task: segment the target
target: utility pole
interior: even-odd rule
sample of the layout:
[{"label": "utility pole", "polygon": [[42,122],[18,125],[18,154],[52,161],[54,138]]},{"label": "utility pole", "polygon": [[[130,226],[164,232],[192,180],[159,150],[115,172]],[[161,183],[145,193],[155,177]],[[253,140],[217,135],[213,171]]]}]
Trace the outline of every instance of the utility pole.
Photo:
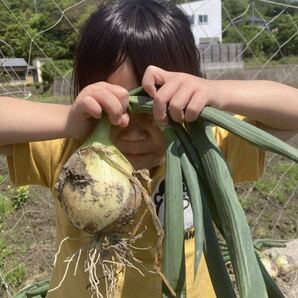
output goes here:
[{"label": "utility pole", "polygon": [[254,26],[255,20],[255,0],[251,0],[252,14],[252,23]]},{"label": "utility pole", "polygon": [[34,9],[35,13],[37,13],[37,9],[36,0],[33,0],[34,4]]}]

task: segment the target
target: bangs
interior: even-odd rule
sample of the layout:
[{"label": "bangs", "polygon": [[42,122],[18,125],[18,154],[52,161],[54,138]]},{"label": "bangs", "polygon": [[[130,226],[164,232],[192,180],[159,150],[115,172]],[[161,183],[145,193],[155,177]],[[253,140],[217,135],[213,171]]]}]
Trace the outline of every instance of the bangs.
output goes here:
[{"label": "bangs", "polygon": [[101,81],[106,81],[109,76],[124,62],[126,58],[130,59],[138,84],[141,85],[142,79],[146,68],[151,64],[169,71],[183,72],[195,75],[200,75],[199,55],[187,18],[181,10],[174,4],[168,1],[160,2],[153,0],[118,0],[106,4],[93,14],[89,18],[83,31],[81,39],[76,56],[74,77],[75,97],[85,87],[90,84]]}]

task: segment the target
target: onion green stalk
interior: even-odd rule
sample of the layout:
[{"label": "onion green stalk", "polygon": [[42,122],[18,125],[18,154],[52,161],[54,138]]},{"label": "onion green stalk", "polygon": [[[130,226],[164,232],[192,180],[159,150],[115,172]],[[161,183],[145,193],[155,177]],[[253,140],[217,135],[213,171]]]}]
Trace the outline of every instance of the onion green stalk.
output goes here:
[{"label": "onion green stalk", "polygon": [[[220,257],[218,264],[213,263],[214,259],[210,258],[210,247],[213,251],[213,256],[220,255],[220,251],[210,216],[206,216],[210,211],[214,222],[225,239],[229,239],[233,238],[233,231],[226,228],[228,222],[234,222],[233,216],[225,222],[222,217],[221,212],[222,211],[218,204],[218,199],[215,193],[210,191],[213,185],[206,177],[206,173],[201,168],[201,162],[190,144],[187,134],[183,133],[182,125],[174,124],[176,132],[181,131],[178,134],[196,170],[197,177],[200,182],[199,186],[202,186],[202,198],[205,230],[209,228],[209,232],[205,232],[206,236],[204,242],[204,252],[206,257],[208,269],[212,277],[218,276],[212,280],[215,290],[218,296],[233,297],[235,296],[226,270],[216,270],[214,267],[224,263]],[[263,149],[277,153],[298,162],[298,150],[265,132],[224,112],[208,107],[201,112],[201,119],[205,119],[236,134]],[[243,244],[249,244],[249,254],[243,256],[243,251],[238,252],[238,256],[234,257],[237,261],[236,267],[242,267],[244,274],[237,278],[240,290],[244,298],[251,294],[247,294],[253,288],[252,284],[258,288],[258,284],[254,284],[254,279],[249,280],[253,275],[249,268],[242,265],[248,265],[242,260],[253,258],[254,253],[249,236],[250,232],[246,225],[245,236],[238,242],[238,248]],[[137,113],[146,113],[152,115],[152,101],[146,94],[142,88],[138,88],[137,92],[131,93],[129,109]],[[284,297],[273,281],[262,264],[259,264],[260,268],[255,267],[259,261],[257,253],[252,265],[258,270],[256,276],[260,277],[260,269],[265,281],[268,293],[270,297]],[[254,292],[259,297],[267,297],[265,286],[261,276],[260,289]],[[229,289],[220,290],[219,280],[225,275]],[[186,168],[186,158],[181,158],[181,166],[184,162],[184,170]],[[241,214],[241,207],[237,206],[235,210]],[[243,225],[243,211],[239,225]],[[192,134],[197,138],[197,130]],[[185,175],[186,170],[182,171],[185,177],[190,175]],[[213,231],[213,239],[210,241],[211,236]],[[196,257],[196,266],[199,261]],[[249,278],[244,277],[249,273]],[[217,252],[213,249],[217,246]],[[218,147],[215,152],[219,153]],[[197,226],[195,219],[194,221],[195,226]],[[199,237],[196,233],[194,237]],[[197,243],[199,239],[194,239]],[[242,245],[241,250],[246,245]],[[218,266],[224,269],[224,266]],[[209,138],[206,143],[210,142]],[[229,185],[229,192],[231,187]]]},{"label": "onion green stalk", "polygon": [[195,147],[203,165],[204,171],[208,180],[209,186],[214,198],[215,202],[228,246],[237,282],[239,288],[240,296],[244,298],[256,297],[265,298],[268,296],[264,280],[256,258],[249,228],[244,214],[235,192],[230,172],[218,147],[214,139],[210,126],[205,124],[191,123],[188,127],[192,142]]},{"label": "onion green stalk", "polygon": [[[214,124],[227,130],[233,133],[255,145],[265,150],[281,155],[294,161],[298,163],[298,150],[274,136],[246,122],[236,118],[225,112],[216,109],[211,107],[205,107],[200,115],[201,118],[209,121]],[[140,96],[135,95],[130,97],[129,110],[130,110],[136,113],[141,113],[152,114],[152,109],[153,103],[152,99],[148,97],[140,87],[139,92]]]},{"label": "onion green stalk", "polygon": [[203,249],[211,279],[217,297],[228,298],[236,297],[234,290],[223,259],[213,224],[208,205],[211,196],[203,182],[204,174],[197,156],[186,132],[183,127],[173,122],[172,123],[175,131],[183,144],[184,149],[181,153],[181,163],[184,175],[189,191],[193,210],[195,234],[195,268],[194,270],[196,279],[197,277],[197,272],[200,259],[201,241],[203,241]]},{"label": "onion green stalk", "polygon": [[[165,277],[169,282],[176,294],[176,297],[186,297],[185,263],[184,240],[184,219],[183,196],[183,185],[181,168],[178,147],[178,140],[172,128],[167,127],[162,130],[167,146],[166,155],[166,170],[165,181],[166,185],[165,196],[165,234],[163,260],[163,272]],[[167,286],[163,286],[164,297],[173,297]]]},{"label": "onion green stalk", "polygon": [[202,207],[201,188],[194,165],[190,161],[187,153],[185,149],[185,144],[180,138],[183,133],[183,127],[179,125],[172,122],[171,124],[173,127],[177,136],[179,144],[179,151],[180,159],[183,175],[190,198],[190,202],[193,210],[193,217],[195,236],[195,252],[194,273],[195,277],[196,277],[201,259],[203,247],[204,238],[203,211]]}]

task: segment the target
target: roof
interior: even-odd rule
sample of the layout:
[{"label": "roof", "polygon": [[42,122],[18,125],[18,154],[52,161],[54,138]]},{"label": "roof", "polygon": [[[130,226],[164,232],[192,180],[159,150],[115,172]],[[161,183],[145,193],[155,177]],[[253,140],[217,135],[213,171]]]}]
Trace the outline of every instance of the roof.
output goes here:
[{"label": "roof", "polygon": [[1,59],[0,60],[0,67],[28,67],[28,65],[26,61],[22,58],[3,58]]}]

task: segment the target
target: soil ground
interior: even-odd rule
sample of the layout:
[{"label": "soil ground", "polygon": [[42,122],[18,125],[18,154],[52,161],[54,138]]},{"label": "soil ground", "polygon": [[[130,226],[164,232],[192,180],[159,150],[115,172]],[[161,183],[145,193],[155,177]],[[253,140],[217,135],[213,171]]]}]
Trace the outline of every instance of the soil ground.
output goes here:
[{"label": "soil ground", "polygon": [[[48,190],[44,188],[35,186],[30,186],[30,191],[28,200],[17,210],[13,212],[0,223],[0,239],[4,242],[7,253],[2,264],[0,255],[0,266],[1,280],[0,297],[7,297],[32,282],[45,279],[49,279],[52,271],[55,249],[55,212],[52,199]],[[259,186],[254,183],[237,184],[237,191],[241,200],[253,233],[254,238],[294,239],[298,238],[298,192],[291,190],[288,197],[279,202],[274,195],[275,191],[271,194],[272,188],[266,192]],[[281,275],[276,278],[278,284],[283,291],[287,298],[298,298],[298,274],[297,263],[296,269],[288,275]],[[14,279],[10,277],[10,283],[5,282],[9,272],[14,272],[22,263],[24,270],[18,273],[22,276],[18,276]],[[289,255],[295,255],[297,262],[298,242],[297,240],[286,253]],[[7,177],[7,171],[3,157],[0,161],[0,176]],[[8,178],[0,186],[0,192],[5,192],[9,184]],[[274,157],[277,158],[274,164],[283,163],[285,159]],[[298,148],[298,137],[291,142]],[[298,176],[296,182],[296,188],[298,184]],[[270,165],[268,165],[268,171],[270,171]],[[269,176],[273,177],[271,171]],[[292,187],[293,182],[290,181]],[[260,215],[260,219],[256,220]]]}]

